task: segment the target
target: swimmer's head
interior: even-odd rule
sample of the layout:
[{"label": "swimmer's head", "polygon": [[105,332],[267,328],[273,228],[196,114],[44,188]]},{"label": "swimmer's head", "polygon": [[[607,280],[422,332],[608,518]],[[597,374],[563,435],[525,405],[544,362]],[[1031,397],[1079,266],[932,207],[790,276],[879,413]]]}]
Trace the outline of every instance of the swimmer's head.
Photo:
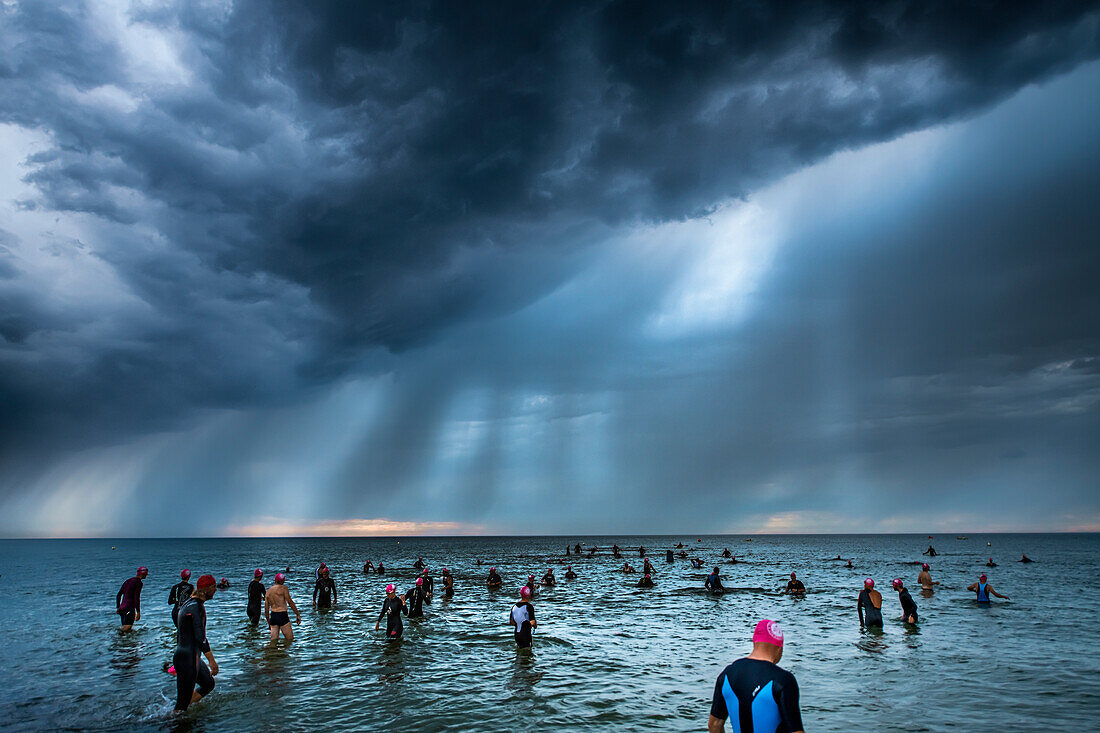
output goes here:
[{"label": "swimmer's head", "polygon": [[567,567],[568,570],[572,570],[572,566],[570,565],[568,566]]},{"label": "swimmer's head", "polygon": [[148,568],[144,566],[140,566],[137,570],[136,575],[140,578],[145,578],[148,574]]},{"label": "swimmer's head", "polygon": [[646,573],[644,577],[647,579],[650,579],[651,575],[648,573]]},{"label": "swimmer's head", "polygon": [[985,575],[984,573],[979,576],[979,580],[984,583],[987,579],[986,573]]},{"label": "swimmer's head", "polygon": [[274,579],[275,583],[281,584],[285,582],[285,577],[284,573],[277,573]]},{"label": "swimmer's head", "polygon": [[220,581],[222,584],[226,584],[228,582],[226,578],[224,577],[222,577]]},{"label": "swimmer's head", "polygon": [[496,569],[494,565],[492,568],[491,566],[490,572],[496,572]]},{"label": "swimmer's head", "polygon": [[418,578],[415,583],[415,585],[419,586],[423,586],[424,582],[423,578]]},{"label": "swimmer's head", "polygon": [[530,574],[528,580],[531,581],[535,580],[535,576],[532,574],[531,576]]},{"label": "swimmer's head", "polygon": [[180,575],[181,579],[186,580],[187,580],[191,577],[191,573],[189,569],[185,569],[183,570],[182,570]]},{"label": "swimmer's head", "polygon": [[520,591],[521,597],[525,599],[529,598],[531,594],[530,588],[526,586],[523,586]]},{"label": "swimmer's head", "polygon": [[327,576],[329,573],[329,569],[326,567],[322,566],[321,571],[320,571],[322,575]]},{"label": "swimmer's head", "polygon": [[395,586],[392,584],[388,584],[386,587],[386,592],[387,594],[391,594],[395,593]]},{"label": "swimmer's head", "polygon": [[449,569],[447,568],[443,568],[441,572],[445,575],[449,574]]},{"label": "swimmer's head", "polygon": [[199,593],[208,599],[212,597],[216,590],[216,582],[214,577],[207,573],[199,578],[196,585],[197,592]]},{"label": "swimmer's head", "polygon": [[874,587],[874,580],[869,577],[864,580],[864,587],[870,589]]},{"label": "swimmer's head", "polygon": [[922,563],[922,570],[926,571],[930,570],[930,567],[928,563]]},{"label": "swimmer's head", "polygon": [[895,578],[892,582],[892,586],[895,590],[903,587],[903,581],[899,578]]},{"label": "swimmer's head", "polygon": [[259,579],[263,577],[263,570],[261,569],[256,569],[254,572],[254,578]]},{"label": "swimmer's head", "polygon": [[796,574],[795,572],[791,572],[790,574],[791,580],[796,579]]},{"label": "swimmer's head", "polygon": [[756,625],[752,638],[754,646],[754,653],[762,653],[771,657],[773,662],[778,662],[782,655],[784,640],[783,633],[777,622],[762,618]]}]

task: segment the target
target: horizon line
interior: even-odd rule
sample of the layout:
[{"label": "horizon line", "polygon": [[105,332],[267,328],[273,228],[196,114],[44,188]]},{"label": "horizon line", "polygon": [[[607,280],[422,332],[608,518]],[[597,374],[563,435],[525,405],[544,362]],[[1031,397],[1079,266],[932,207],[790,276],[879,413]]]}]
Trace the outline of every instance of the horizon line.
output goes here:
[{"label": "horizon line", "polygon": [[[89,540],[217,540],[234,539],[257,540],[300,539],[448,539],[503,538],[656,537],[748,537],[819,536],[925,536],[933,539],[937,533],[909,532],[778,532],[757,531],[734,533],[626,533],[604,534],[458,534],[454,535],[432,534],[393,535],[347,534],[321,535],[268,535],[262,536],[243,534],[198,536],[130,536],[84,535],[0,536],[0,541]],[[939,533],[938,536],[956,540],[967,539],[970,535],[1087,534],[1100,534],[1100,529],[1059,529],[1055,530],[984,530],[964,532]]]}]

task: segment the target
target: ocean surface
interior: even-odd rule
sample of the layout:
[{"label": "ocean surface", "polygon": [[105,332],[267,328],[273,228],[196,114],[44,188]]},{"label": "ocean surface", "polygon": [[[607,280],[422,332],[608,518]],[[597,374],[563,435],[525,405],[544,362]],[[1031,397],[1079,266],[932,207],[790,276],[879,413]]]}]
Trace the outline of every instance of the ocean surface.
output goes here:
[{"label": "ocean surface", "polygon": [[[752,627],[763,616],[778,620],[787,635],[782,665],[797,676],[806,731],[1097,730],[1100,717],[1100,650],[1092,632],[1100,602],[1100,535],[1012,535],[927,536],[912,535],[728,536],[326,539],[0,540],[0,667],[0,726],[6,730],[485,730],[705,730],[714,681],[724,666],[749,652]],[[208,605],[208,637],[221,668],[215,691],[180,718],[172,716],[176,681],[163,670],[175,647],[168,593],[183,567],[232,580]],[[252,629],[245,618],[246,590],[254,568],[265,568],[267,581],[289,564],[288,587],[304,615],[291,647],[270,647],[266,628]],[[407,620],[404,640],[392,643],[373,630],[388,581],[410,588],[418,555],[436,572],[437,592],[424,620]],[[524,579],[553,566],[560,583],[534,600],[539,623],[532,652],[517,651],[506,617]],[[142,563],[150,568],[142,596],[143,617],[129,634],[121,634],[113,606],[117,589]],[[860,631],[855,602],[864,577],[871,575],[884,595],[885,630],[880,634]],[[701,591],[706,570],[693,570],[686,559],[665,564],[665,551],[680,542],[710,567],[719,564],[730,592],[716,597]],[[614,541],[640,571],[639,545],[644,545],[658,572],[654,590],[636,589],[637,576],[623,575],[609,548]],[[309,605],[315,570],[324,560],[338,585],[339,605],[321,613]],[[920,608],[921,621],[916,629],[903,625],[893,577],[905,578]],[[942,554],[929,562],[940,585],[931,597],[921,596],[916,580],[922,551],[931,543]],[[966,588],[985,570],[992,586],[1012,599],[980,608]],[[793,569],[810,591],[802,600],[778,593]],[[456,577],[456,596],[443,599],[438,570],[447,566]],[[505,590],[489,593],[483,581],[491,564],[504,575]],[[362,575],[361,568],[367,558],[386,562],[387,575]],[[585,542],[585,556],[564,558],[565,546]],[[718,556],[726,546],[744,563],[728,564]],[[853,560],[854,569],[824,558],[839,555]],[[567,561],[581,577],[564,582]],[[1023,552],[1037,562],[1018,563]],[[991,555],[1000,566],[983,566]]]}]

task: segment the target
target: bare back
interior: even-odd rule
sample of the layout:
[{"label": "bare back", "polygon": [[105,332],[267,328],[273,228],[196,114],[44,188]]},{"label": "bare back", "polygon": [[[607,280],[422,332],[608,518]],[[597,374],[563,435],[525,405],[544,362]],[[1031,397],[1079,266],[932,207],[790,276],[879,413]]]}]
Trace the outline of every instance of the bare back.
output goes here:
[{"label": "bare back", "polygon": [[287,611],[290,600],[290,596],[289,591],[285,585],[280,583],[274,584],[266,590],[265,600],[272,612]]}]

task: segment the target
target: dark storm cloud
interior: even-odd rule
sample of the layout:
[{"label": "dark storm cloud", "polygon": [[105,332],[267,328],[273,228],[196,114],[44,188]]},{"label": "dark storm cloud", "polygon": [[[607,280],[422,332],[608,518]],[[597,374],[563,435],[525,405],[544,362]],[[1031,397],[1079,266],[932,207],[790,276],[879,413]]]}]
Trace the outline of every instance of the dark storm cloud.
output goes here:
[{"label": "dark storm cloud", "polygon": [[[966,117],[1100,52],[1100,3],[666,3],[535,4],[185,3],[172,7],[133,5],[120,21],[107,4],[33,3],[4,6],[0,33],[0,122],[47,134],[24,159],[20,211],[77,221],[79,240],[51,231],[11,234],[37,257],[69,258],[118,293],[117,301],[87,285],[105,305],[81,308],[81,296],[30,285],[35,265],[20,248],[0,249],[0,423],[8,456],[36,445],[45,453],[180,425],[197,408],[276,407],[311,394],[336,378],[405,365],[411,392],[362,445],[389,445],[384,461],[363,449],[335,480],[353,494],[357,477],[403,478],[431,445],[455,387],[441,377],[465,357],[475,360],[463,374],[471,384],[517,388],[545,373],[546,389],[649,389],[675,353],[657,358],[637,344],[620,343],[626,365],[601,365],[615,326],[637,314],[652,291],[642,287],[609,314],[608,331],[588,322],[592,302],[579,303],[569,343],[543,353],[537,339],[540,324],[507,336],[511,350],[543,353],[545,363],[529,363],[512,352],[482,357],[454,354],[441,372],[396,357],[449,340],[484,319],[516,311],[555,291],[590,266],[602,242],[627,228],[707,215],[730,199],[841,150]],[[1057,358],[1090,359],[1095,353],[1095,322],[1075,316],[1088,289],[1091,260],[1080,235],[1096,225],[1081,195],[1091,182],[1085,168],[1037,194],[1048,198],[1039,212],[1072,206],[1073,232],[1023,221],[971,244],[943,265],[912,243],[898,248],[912,277],[899,283],[886,276],[899,262],[872,245],[848,301],[834,304],[852,342],[889,344],[850,364],[852,380],[953,371],[961,358],[1003,357],[997,369],[1027,374]],[[784,263],[774,278],[773,312],[759,323],[757,354],[773,354],[777,362],[742,368],[775,379],[759,386],[762,394],[814,397],[789,387],[813,381],[793,346],[814,339],[796,310],[819,298],[811,273]],[[764,428],[745,440],[749,455],[791,433],[761,404],[744,405],[741,415]],[[470,470],[501,476],[506,438],[488,434],[480,466]],[[718,446],[685,477],[711,485],[724,472]],[[621,446],[615,461],[647,466],[645,458],[676,450],[645,445]],[[1032,268],[1037,239],[1052,237],[1066,245],[1042,268]],[[948,243],[963,209],[919,235]],[[1038,307],[1025,307],[1000,296],[1017,288],[1033,293]],[[568,375],[586,367],[599,384],[571,385]],[[700,409],[698,430],[712,431],[720,418]],[[835,266],[830,254],[808,248],[810,262]],[[698,369],[710,373],[725,367],[713,352]],[[484,504],[494,482],[469,481]],[[653,466],[654,487],[677,468]],[[645,414],[618,429],[646,432]],[[968,287],[988,287],[990,298],[976,300]],[[988,278],[987,259],[1005,264]]]}]

